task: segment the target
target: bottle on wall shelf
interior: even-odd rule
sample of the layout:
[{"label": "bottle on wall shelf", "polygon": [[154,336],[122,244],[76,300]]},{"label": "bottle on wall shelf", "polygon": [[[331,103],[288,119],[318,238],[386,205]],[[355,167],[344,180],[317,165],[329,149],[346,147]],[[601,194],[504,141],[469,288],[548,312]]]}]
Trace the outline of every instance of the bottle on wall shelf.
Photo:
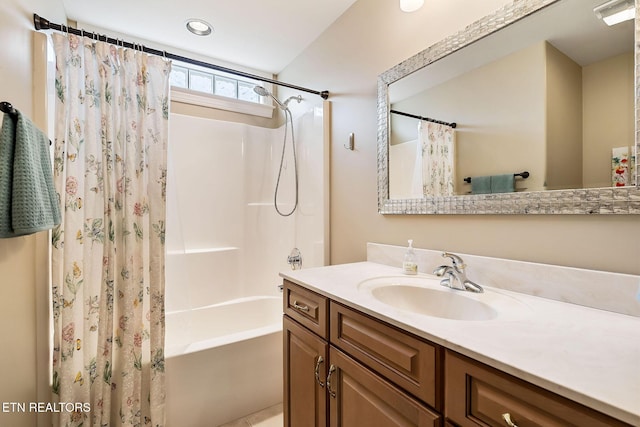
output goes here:
[{"label": "bottle on wall shelf", "polygon": [[406,252],[404,256],[403,265],[403,273],[409,275],[416,275],[418,271],[418,268],[416,260],[416,256],[412,247],[413,241],[411,239],[407,241],[409,245]]}]

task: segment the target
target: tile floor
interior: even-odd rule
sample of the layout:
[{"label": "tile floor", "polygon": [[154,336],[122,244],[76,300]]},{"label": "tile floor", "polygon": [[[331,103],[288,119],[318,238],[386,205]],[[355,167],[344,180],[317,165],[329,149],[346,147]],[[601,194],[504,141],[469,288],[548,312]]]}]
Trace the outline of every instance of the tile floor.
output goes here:
[{"label": "tile floor", "polygon": [[218,427],[283,427],[284,420],[283,419],[283,409],[282,404],[278,404],[242,418]]}]

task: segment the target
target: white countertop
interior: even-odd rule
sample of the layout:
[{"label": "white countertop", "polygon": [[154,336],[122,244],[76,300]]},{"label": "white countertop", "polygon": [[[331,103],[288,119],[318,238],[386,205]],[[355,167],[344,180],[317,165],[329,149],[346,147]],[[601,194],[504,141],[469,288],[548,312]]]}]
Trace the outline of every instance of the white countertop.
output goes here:
[{"label": "white countertop", "polygon": [[444,319],[396,309],[377,300],[369,293],[358,289],[358,284],[365,280],[382,276],[401,276],[401,269],[371,262],[354,263],[284,272],[280,275],[286,279],[436,343],[635,426],[640,426],[640,318],[571,304],[500,289],[485,288],[489,292],[496,292],[516,298],[529,309],[514,318],[479,321],[464,321]]}]

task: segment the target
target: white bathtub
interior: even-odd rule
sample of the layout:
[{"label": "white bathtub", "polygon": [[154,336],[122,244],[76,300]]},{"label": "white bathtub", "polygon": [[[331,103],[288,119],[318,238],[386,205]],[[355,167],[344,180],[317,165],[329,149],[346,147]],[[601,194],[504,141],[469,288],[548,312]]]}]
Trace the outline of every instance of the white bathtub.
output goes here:
[{"label": "white bathtub", "polygon": [[167,313],[166,320],[166,427],[214,427],[276,404],[282,402],[282,303],[280,297],[256,296],[231,301],[197,309]]}]

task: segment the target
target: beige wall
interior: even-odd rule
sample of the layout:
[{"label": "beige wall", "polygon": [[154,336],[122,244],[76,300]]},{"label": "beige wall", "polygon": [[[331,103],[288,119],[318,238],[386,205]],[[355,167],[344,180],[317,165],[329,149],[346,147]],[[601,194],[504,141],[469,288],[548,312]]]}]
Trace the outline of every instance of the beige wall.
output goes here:
[{"label": "beige wall", "polygon": [[634,102],[633,96],[634,90],[634,61],[632,53],[620,55],[588,66],[583,67],[584,119],[583,125],[584,139],[584,181],[586,186],[611,186],[611,151],[613,147],[632,146],[635,126],[633,110]]},{"label": "beige wall", "polygon": [[549,43],[545,43],[546,59],[546,82],[545,86],[546,106],[546,133],[547,149],[545,162],[546,166],[546,186],[548,190],[560,189],[583,188],[582,177],[583,168],[582,159],[582,101],[582,68],[576,63]]},{"label": "beige wall", "polygon": [[[519,216],[475,216],[459,215],[425,216],[383,215],[377,214],[376,159],[376,86],[377,76],[399,62],[511,1],[507,0],[431,0],[417,13],[405,14],[398,10],[398,1],[380,0],[359,0],[302,54],[279,75],[282,80],[318,89],[331,91],[332,107],[331,202],[331,259],[333,264],[364,260],[367,241],[405,245],[407,239],[413,238],[417,247],[449,250],[458,252],[628,273],[640,274],[640,218],[631,216]],[[352,131],[355,135],[356,149],[350,152],[343,147]]]},{"label": "beige wall", "polygon": [[[37,338],[36,323],[43,320],[42,311],[47,309],[46,293],[48,285],[46,273],[47,265],[47,233],[42,232],[31,236],[0,240],[0,322],[2,329],[0,336],[0,402],[34,402],[42,399],[42,395],[38,396],[38,383],[42,392],[42,379],[46,383],[46,361],[48,356],[46,334]],[[0,50],[0,95],[3,101],[11,102],[16,108],[33,119],[41,128],[45,128],[43,104],[33,99],[42,99],[42,83],[34,84],[33,58],[43,52],[34,50],[34,34],[32,16],[34,12],[57,22],[64,22],[65,18],[61,0],[3,0],[0,4],[0,39],[2,43]],[[30,427],[36,425],[36,414],[4,413],[0,411],[0,425]]]}]

